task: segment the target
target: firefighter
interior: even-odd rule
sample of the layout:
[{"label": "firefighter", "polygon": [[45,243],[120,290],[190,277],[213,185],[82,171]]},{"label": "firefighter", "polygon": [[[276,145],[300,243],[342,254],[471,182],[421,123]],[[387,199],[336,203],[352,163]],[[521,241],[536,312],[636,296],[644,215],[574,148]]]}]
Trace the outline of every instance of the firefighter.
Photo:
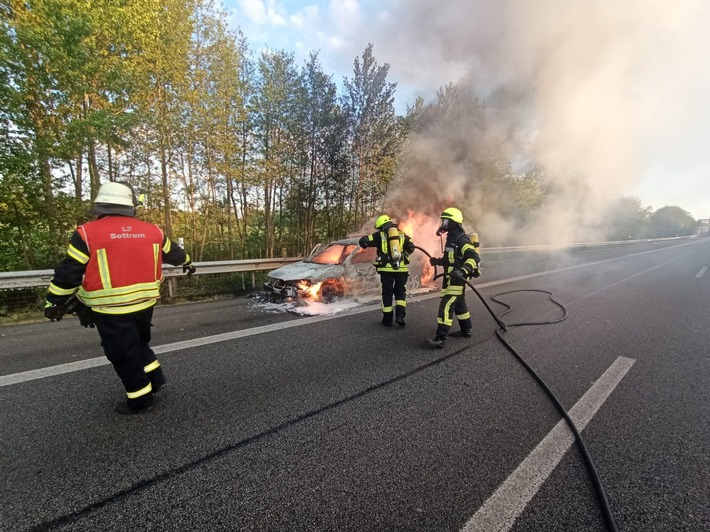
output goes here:
[{"label": "firefighter", "polygon": [[[369,235],[363,236],[359,241],[359,245],[364,248],[372,246],[377,247],[377,258],[373,264],[380,276],[382,299],[381,306],[383,315],[381,324],[391,328],[393,324],[393,317],[399,326],[404,327],[406,314],[406,285],[408,278],[408,265],[410,261],[409,257],[415,248],[411,238],[398,228],[388,215],[382,214],[376,219],[374,227],[377,231]],[[395,305],[393,310],[393,296]]]},{"label": "firefighter", "polygon": [[145,413],[153,408],[153,396],[166,382],[162,368],[150,346],[153,309],[160,296],[159,290],[162,279],[162,262],[183,266],[183,273],[192,274],[196,269],[187,253],[175,243],[165,236],[158,226],[135,218],[137,203],[131,187],[111,181],[101,186],[90,211],[97,219],[79,226],[72,235],[65,258],[56,268],[47,293],[44,314],[50,321],[60,321],[66,312],[78,314],[82,326],[97,328],[104,352],[123,384],[128,397],[115,408],[119,414]]},{"label": "firefighter", "polygon": [[477,250],[478,242],[473,242],[463,227],[463,216],[460,210],[450,206],[441,213],[441,223],[436,235],[447,233],[444,254],[441,258],[430,257],[430,263],[434,266],[443,266],[445,275],[442,284],[441,297],[438,311],[436,336],[427,342],[434,347],[443,347],[453,323],[453,316],[457,318],[460,329],[460,336],[467,338],[471,337],[472,321],[466,302],[464,293],[467,278],[479,276],[480,257]]}]

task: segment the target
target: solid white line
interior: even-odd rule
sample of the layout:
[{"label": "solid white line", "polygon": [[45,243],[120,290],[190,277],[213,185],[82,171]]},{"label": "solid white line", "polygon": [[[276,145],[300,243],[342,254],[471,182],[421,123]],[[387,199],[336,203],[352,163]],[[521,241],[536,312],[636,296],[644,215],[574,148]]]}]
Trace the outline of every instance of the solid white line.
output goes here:
[{"label": "solid white line", "polygon": [[99,357],[85,360],[62,364],[8,375],[4,376],[0,376],[0,387],[57,375],[91,368],[109,364],[109,361],[104,357]]},{"label": "solid white line", "polygon": [[707,271],[708,267],[705,266],[700,269],[700,270],[696,275],[695,277],[698,278],[702,278],[706,271]]},{"label": "solid white line", "polygon": [[[574,435],[563,418],[506,480],[480,508],[462,528],[462,532],[502,532],[510,529],[516,520],[574,442]],[[570,416],[580,433],[585,427],[629,370],[635,361],[625,357],[619,357],[583,396],[569,412]]]},{"label": "solid white line", "polygon": [[[153,351],[157,354],[166,353],[255,335],[339,318],[345,315],[350,316],[379,309],[379,305],[350,310],[339,314],[324,316],[315,316],[287,322],[257,327],[209,336],[152,347]],[[110,364],[104,356],[89,359],[42,368],[8,375],[0,377],[0,387],[16,384],[23,382],[91,368]]]},{"label": "solid white line", "polygon": [[[153,347],[154,353],[159,354],[226,341],[318,322],[345,317],[380,309],[379,304],[343,312],[339,314],[326,316],[315,316],[294,321],[252,328]],[[90,359],[47,367],[4,376],[0,376],[0,387],[105,365],[110,364],[104,356]],[[624,259],[625,258],[657,252],[659,250],[649,250],[613,258],[551,270],[490,282],[477,283],[477,288],[481,289],[557,273]],[[410,299],[411,302],[441,297],[438,292]],[[670,247],[666,249],[690,245],[697,242],[689,242]],[[677,257],[668,262],[681,258]]]}]

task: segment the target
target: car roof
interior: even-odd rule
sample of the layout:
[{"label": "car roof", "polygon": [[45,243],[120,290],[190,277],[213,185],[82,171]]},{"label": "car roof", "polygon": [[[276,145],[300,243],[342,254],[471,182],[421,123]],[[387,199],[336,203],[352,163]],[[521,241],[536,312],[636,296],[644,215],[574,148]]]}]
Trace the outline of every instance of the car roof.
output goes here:
[{"label": "car roof", "polygon": [[358,244],[359,240],[360,237],[355,236],[357,237],[351,237],[339,240],[329,242],[327,246],[334,245],[349,245]]}]

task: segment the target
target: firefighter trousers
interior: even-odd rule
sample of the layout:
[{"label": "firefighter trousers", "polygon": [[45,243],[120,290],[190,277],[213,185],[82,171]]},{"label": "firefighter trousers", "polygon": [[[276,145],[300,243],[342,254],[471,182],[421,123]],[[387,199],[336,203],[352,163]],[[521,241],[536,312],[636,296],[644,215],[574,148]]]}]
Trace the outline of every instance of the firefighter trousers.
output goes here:
[{"label": "firefighter trousers", "polygon": [[439,306],[437,320],[437,329],[436,336],[439,338],[446,338],[453,323],[454,314],[457,319],[461,330],[469,332],[472,328],[472,322],[465,298],[465,294],[462,288],[461,294],[442,294]]},{"label": "firefighter trousers", "polygon": [[406,315],[406,285],[408,278],[408,271],[400,272],[383,271],[378,273],[380,274],[382,299],[381,306],[383,314],[383,323],[391,325],[395,314],[398,319],[403,319]]},{"label": "firefighter trousers", "polygon": [[101,339],[101,344],[105,354],[122,382],[126,391],[128,404],[134,408],[140,408],[152,403],[152,393],[162,386],[165,382],[165,378],[155,354],[150,347],[153,307],[136,312],[116,315],[93,312],[94,321]]}]

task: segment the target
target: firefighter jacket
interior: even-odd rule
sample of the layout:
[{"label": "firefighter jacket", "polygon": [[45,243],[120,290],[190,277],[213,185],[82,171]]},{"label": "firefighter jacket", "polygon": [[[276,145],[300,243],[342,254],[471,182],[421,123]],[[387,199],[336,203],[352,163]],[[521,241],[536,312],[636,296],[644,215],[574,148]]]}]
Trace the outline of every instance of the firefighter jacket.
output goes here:
[{"label": "firefighter jacket", "polygon": [[[477,251],[468,234],[462,231],[448,231],[443,257],[434,260],[434,263],[443,267],[445,273],[449,274],[455,269],[461,269],[466,272],[466,277],[470,277],[478,266],[481,260]],[[443,278],[441,295],[462,295],[465,287],[465,280],[447,276]]]},{"label": "firefighter jacket", "polygon": [[108,215],[78,227],[71,238],[66,257],[57,267],[48,290],[47,299],[50,303],[63,304],[75,293],[81,302],[96,312],[107,314],[126,314],[139,311],[155,305],[160,296],[160,284],[163,278],[162,262],[177,265],[190,263],[190,257],[183,249],[166,237],[158,226],[129,216]]},{"label": "firefighter jacket", "polygon": [[408,272],[408,265],[410,262],[410,254],[414,252],[415,248],[411,238],[402,231],[397,228],[398,237],[396,237],[401,251],[401,257],[399,262],[392,259],[391,246],[388,235],[388,229],[393,226],[387,224],[377,231],[369,235],[363,236],[359,241],[359,245],[364,248],[371,247],[376,247],[377,251],[377,258],[373,263],[378,273],[383,272]]}]

